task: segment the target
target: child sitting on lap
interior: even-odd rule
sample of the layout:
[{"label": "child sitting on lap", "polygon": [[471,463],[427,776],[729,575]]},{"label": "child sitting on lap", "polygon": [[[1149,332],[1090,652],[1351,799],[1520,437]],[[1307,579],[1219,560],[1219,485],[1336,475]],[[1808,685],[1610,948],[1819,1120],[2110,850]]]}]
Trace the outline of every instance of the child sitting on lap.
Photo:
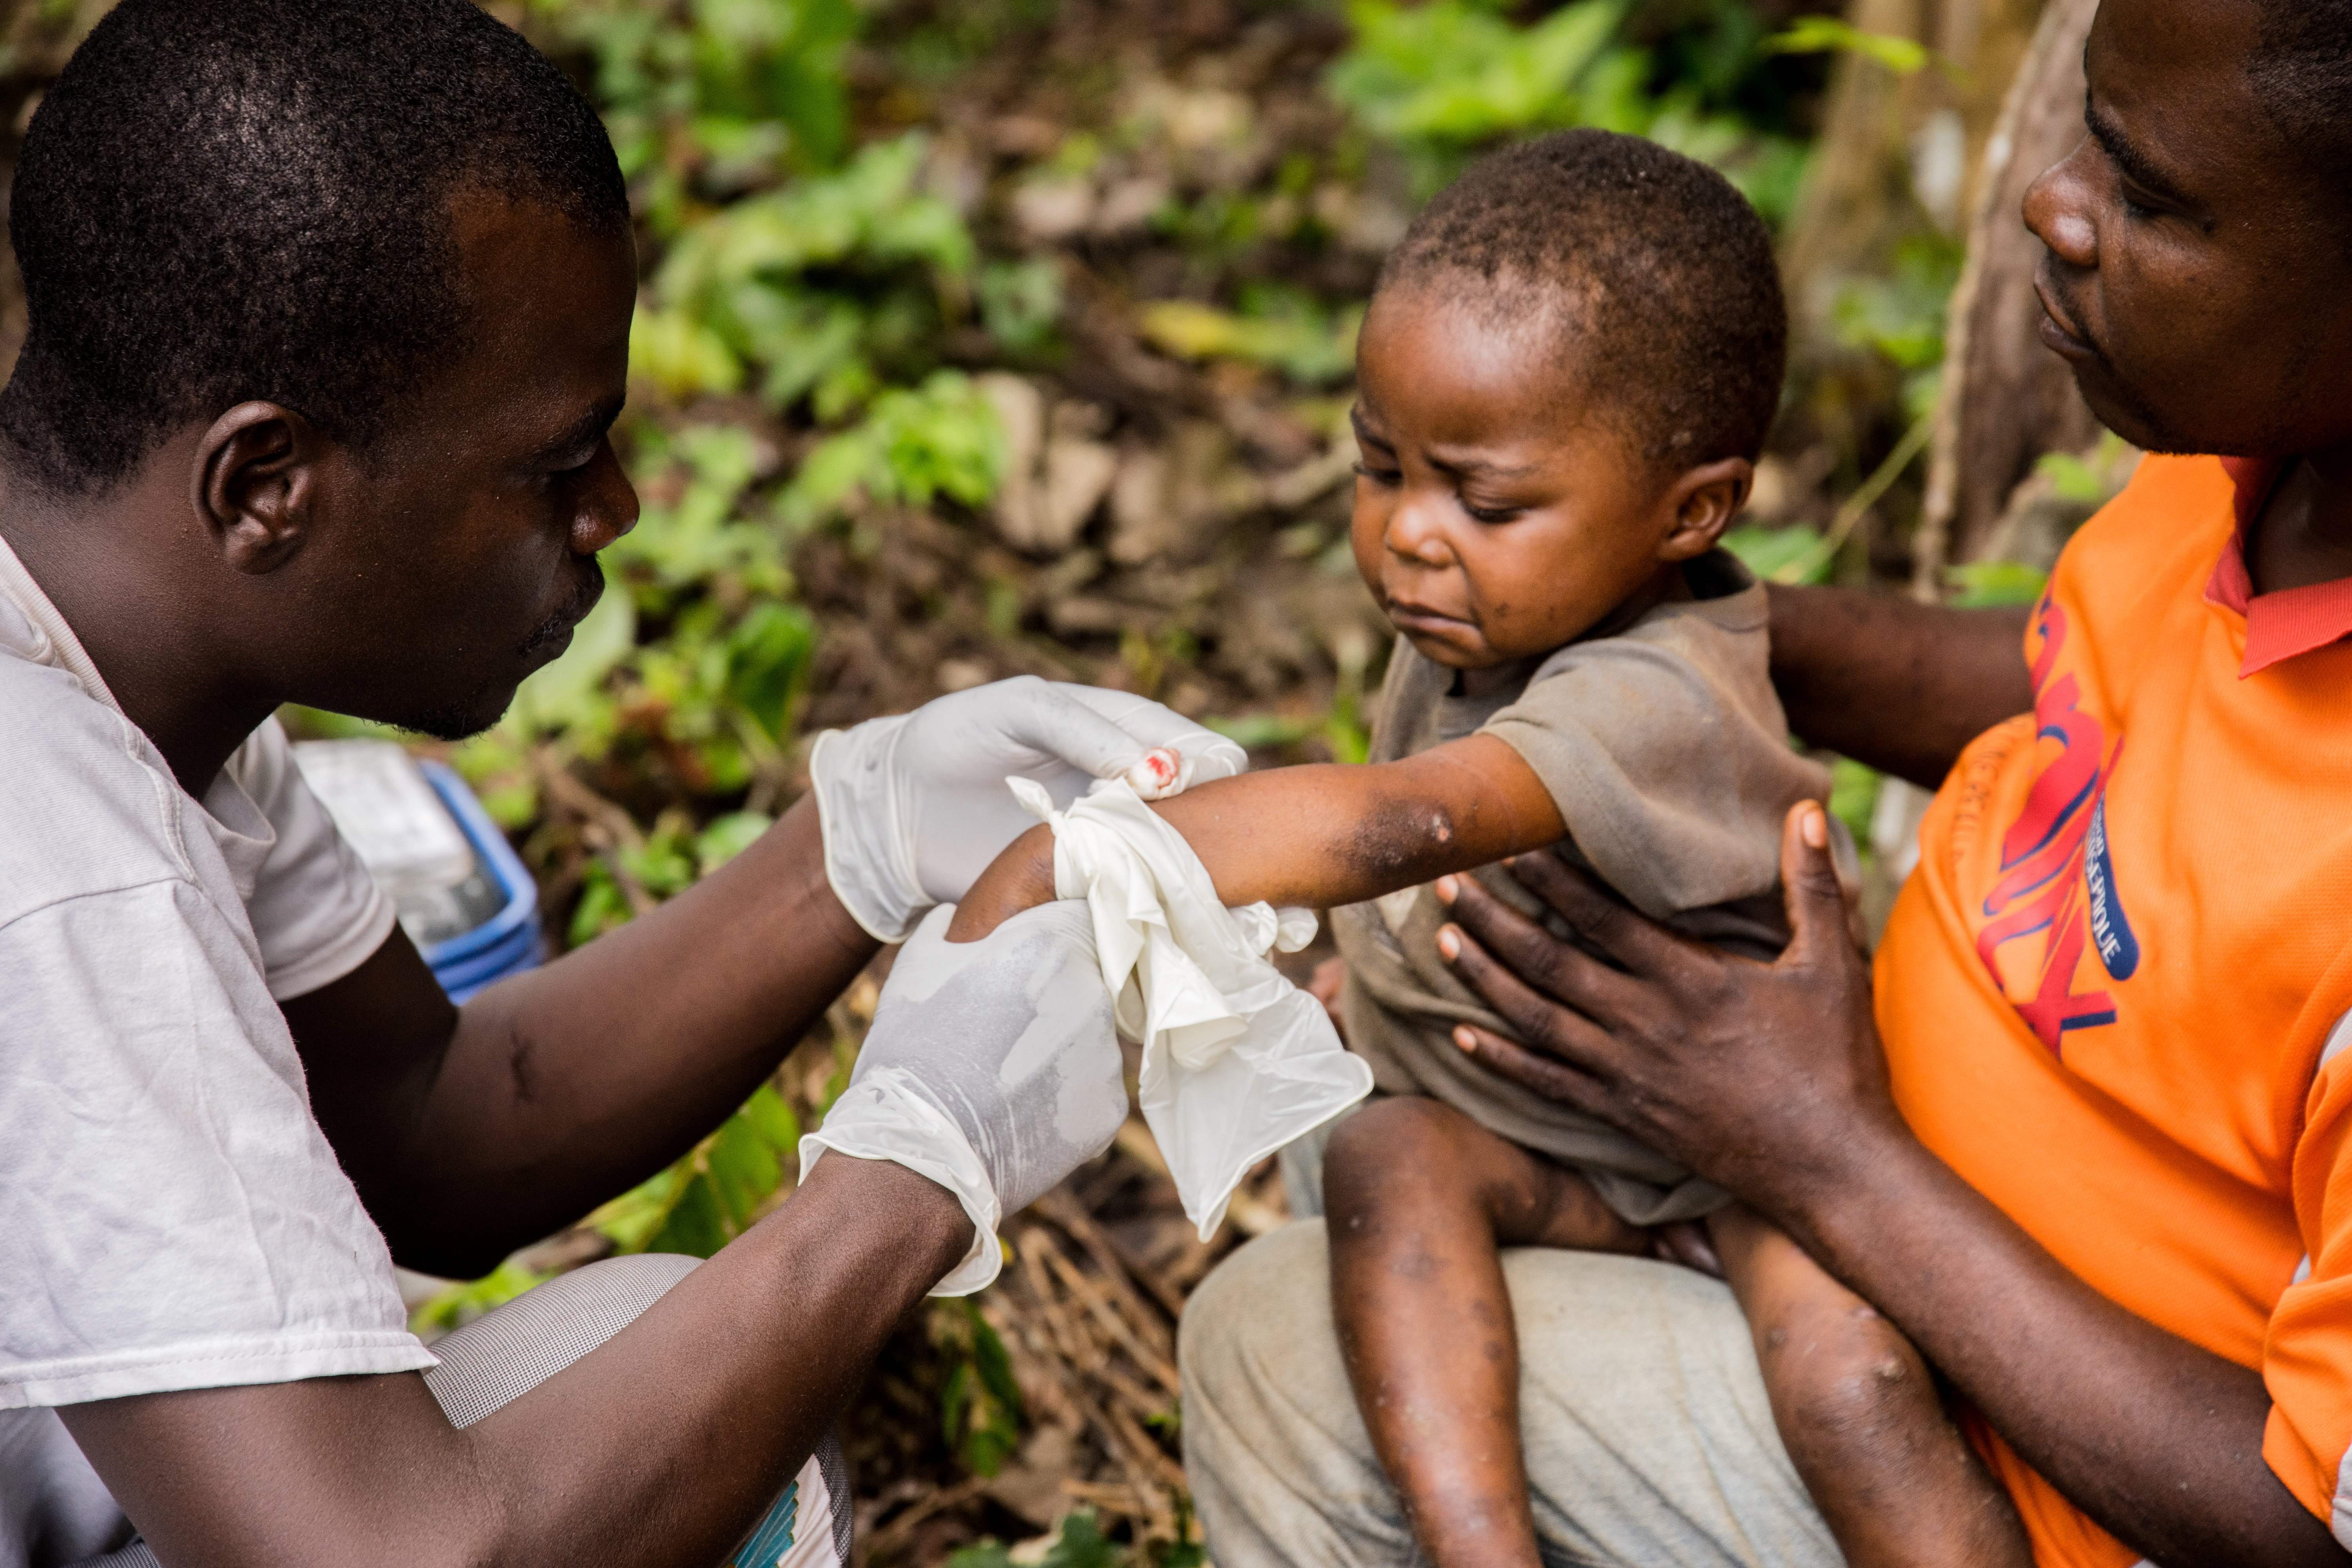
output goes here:
[{"label": "child sitting on lap", "polygon": [[[1750,1322],[1783,1442],[1851,1563],[2026,1563],[2016,1516],[1948,1418],[1927,1369],[1905,1340],[1775,1229],[1627,1136],[1482,1070],[1452,1039],[1465,1023],[1508,1033],[1439,959],[1433,879],[1555,845],[1641,910],[1695,938],[1767,959],[1786,944],[1778,854],[1786,813],[1827,791],[1825,771],[1794,752],[1768,677],[1765,592],[1717,542],[1744,500],[1780,390],[1786,321],[1768,234],[1719,174],[1640,139],[1570,131],[1511,147],[1478,163],[1423,212],[1384,268],[1359,342],[1354,549],[1360,570],[1401,634],[1379,701],[1370,764],[1279,769],[1207,784],[1155,808],[1189,840],[1225,901],[1335,906],[1349,1045],[1371,1063],[1381,1095],[1336,1130],[1324,1166],[1335,1313],[1360,1409],[1421,1543],[1443,1568],[1540,1562],[1518,1441],[1517,1343],[1497,1249],[1528,1245],[1645,1253],[1654,1226],[1700,1219]],[[1054,894],[1051,836],[1041,828],[1014,845],[971,890],[950,933],[963,940]],[[1532,914],[1528,896],[1499,876],[1481,880]]]}]

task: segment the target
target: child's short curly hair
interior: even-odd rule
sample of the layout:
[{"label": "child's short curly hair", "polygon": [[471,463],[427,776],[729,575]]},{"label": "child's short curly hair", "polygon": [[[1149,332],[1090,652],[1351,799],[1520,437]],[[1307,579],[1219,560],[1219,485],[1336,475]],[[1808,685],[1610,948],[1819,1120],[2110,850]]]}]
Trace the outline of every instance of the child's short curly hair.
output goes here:
[{"label": "child's short curly hair", "polygon": [[1581,393],[1614,415],[1647,458],[1675,468],[1759,453],[1776,412],[1785,364],[1788,320],[1769,235],[1755,210],[1719,173],[1642,138],[1577,129],[1518,142],[1481,159],[1426,206],[1382,268],[1379,291],[1431,288],[1457,302],[1479,296],[1500,319],[1547,310],[1568,339]]}]

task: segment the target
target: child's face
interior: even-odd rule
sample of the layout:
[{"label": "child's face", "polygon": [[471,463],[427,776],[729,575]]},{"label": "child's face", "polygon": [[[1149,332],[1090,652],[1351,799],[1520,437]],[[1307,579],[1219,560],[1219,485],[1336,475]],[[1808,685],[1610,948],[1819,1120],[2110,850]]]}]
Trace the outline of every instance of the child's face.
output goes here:
[{"label": "child's face", "polygon": [[1707,549],[1723,519],[1695,542],[1684,538],[1678,476],[1663,475],[1591,405],[1556,327],[1541,319],[1493,324],[1428,289],[1407,289],[1377,297],[1360,338],[1354,425],[1362,457],[1353,505],[1352,548],[1363,578],[1395,626],[1424,656],[1444,666],[1476,670],[1551,649],[1576,638],[1650,583],[1665,564]]}]

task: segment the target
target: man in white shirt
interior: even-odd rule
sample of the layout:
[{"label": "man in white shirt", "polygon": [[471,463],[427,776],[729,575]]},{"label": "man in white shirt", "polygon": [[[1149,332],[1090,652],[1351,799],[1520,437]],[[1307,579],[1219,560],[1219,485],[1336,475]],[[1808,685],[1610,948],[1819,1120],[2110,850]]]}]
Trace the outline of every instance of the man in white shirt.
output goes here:
[{"label": "man in white shirt", "polygon": [[[1067,796],[1169,743],[1223,769],[1238,759],[1152,704],[1028,681],[982,689],[825,741],[811,796],[719,874],[593,947],[452,1007],[293,766],[272,711],[293,700],[457,737],[493,721],[527,673],[557,655],[603,585],[594,554],[634,523],[636,500],[605,437],[623,402],[635,271],[621,174],[593,114],[549,64],[466,0],[123,0],[80,48],[29,128],[10,214],[31,330],[0,406],[0,1568],[116,1555],[121,1563],[698,1563],[786,1560],[796,1521],[792,1483],[895,1321],[960,1261],[961,1281],[991,1271],[995,1222],[1105,1145],[1126,1109],[1108,1010],[1077,906],[1047,907],[984,943],[944,947],[935,916],[1026,822],[1002,780],[1024,771]],[[468,1276],[670,1161],[752,1089],[884,941],[909,937],[859,1072],[791,1201],[706,1265],[605,1264],[536,1293],[442,1364],[405,1330],[391,1262]]]}]

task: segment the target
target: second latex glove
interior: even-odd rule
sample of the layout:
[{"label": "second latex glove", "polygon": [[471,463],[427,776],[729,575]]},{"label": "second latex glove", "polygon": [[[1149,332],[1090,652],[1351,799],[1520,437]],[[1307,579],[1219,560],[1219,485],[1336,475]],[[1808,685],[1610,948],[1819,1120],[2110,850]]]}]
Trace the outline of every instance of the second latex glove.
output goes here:
[{"label": "second latex glove", "polygon": [[1160,794],[1244,771],[1247,758],[1240,747],[1147,698],[1022,676],[936,700],[911,713],[879,719],[819,736],[811,759],[812,785],[818,799],[828,879],[851,916],[877,941],[899,942],[929,907],[958,900],[999,852],[1034,822],[1005,786],[1008,775],[1034,780],[1062,807],[1076,800],[1097,779],[1121,776],[1155,747],[1174,749],[1184,763],[1177,779]]},{"label": "second latex glove", "polygon": [[1028,781],[1013,781],[1014,793],[1055,829],[1055,889],[1063,900],[1084,899],[1093,923],[1096,952],[1120,1032],[1143,1046],[1138,1100],[1188,1215],[1204,1243],[1213,1234],[1237,1185],[1255,1163],[1359,1101],[1374,1087],[1369,1065],[1345,1049],[1321,1004],[1289,982],[1269,961],[1270,951],[1297,952],[1315,934],[1316,918],[1305,909],[1278,911],[1265,902],[1228,909],[1189,842],[1121,781],[1103,782],[1066,812],[1055,812]]},{"label": "second latex glove", "polygon": [[981,941],[952,944],[944,939],[953,907],[936,909],[909,940],[895,963],[851,1079],[818,1130],[801,1140],[803,1179],[824,1150],[900,1163],[954,1192],[976,1230],[972,1250],[933,1290],[938,1295],[964,1295],[991,1284],[1003,1264],[997,1226],[1108,1146],[1129,1111],[1122,1058],[1114,1035],[1111,999],[1102,982],[1089,912],[1083,902],[1056,901],[1017,914]]}]

